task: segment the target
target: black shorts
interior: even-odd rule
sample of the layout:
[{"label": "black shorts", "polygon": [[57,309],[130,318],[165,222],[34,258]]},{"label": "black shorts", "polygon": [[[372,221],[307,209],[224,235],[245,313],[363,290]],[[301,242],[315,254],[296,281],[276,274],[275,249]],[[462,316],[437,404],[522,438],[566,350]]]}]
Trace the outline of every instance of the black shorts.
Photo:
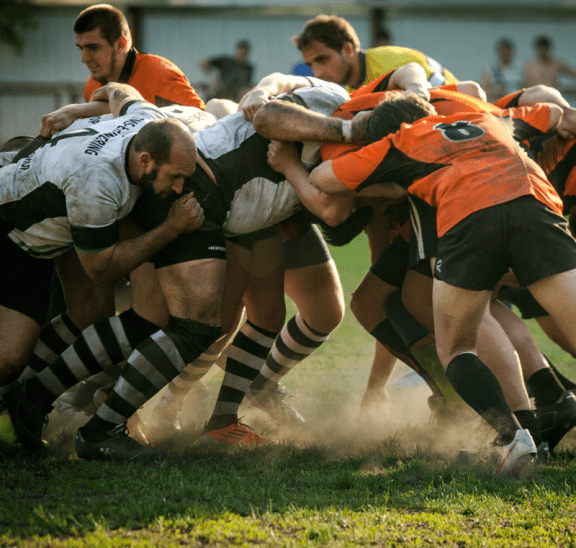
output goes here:
[{"label": "black shorts", "polygon": [[443,235],[439,241],[435,274],[436,278],[456,287],[475,291],[492,290],[510,267],[523,288],[548,276],[576,269],[576,242],[570,233],[565,219],[531,196],[524,196],[505,203],[480,210],[468,216]]},{"label": "black shorts", "polygon": [[547,312],[535,299],[527,288],[522,288],[506,286],[502,286],[498,294],[498,298],[512,304],[518,308],[521,314],[522,319],[531,319],[548,316]]},{"label": "black shorts", "polygon": [[0,236],[0,252],[3,258],[3,265],[0,271],[0,305],[20,313],[43,325],[48,309],[51,287],[51,279],[54,268],[54,263],[52,259],[40,259],[30,256],[4,234]]},{"label": "black shorts", "polygon": [[245,234],[233,236],[227,236],[226,240],[251,251],[254,243],[266,239],[276,236],[278,233],[276,226],[274,224],[273,226]]},{"label": "black shorts", "polygon": [[202,259],[226,259],[226,245],[225,238],[221,230],[203,231],[196,231],[190,233],[181,235],[172,242],[160,250],[151,260],[157,269],[168,266]]},{"label": "black shorts", "polygon": [[[211,216],[206,204],[212,203],[207,199],[202,205],[204,209],[206,219],[200,228],[190,233],[181,235],[157,253],[151,260],[156,268],[160,268],[189,261],[212,258],[226,259],[226,249],[224,236],[222,232],[222,219]],[[153,194],[145,193],[138,199],[132,212],[131,217],[143,231],[149,231],[162,223],[166,218],[173,202],[181,197],[181,195],[175,195],[163,200]],[[185,186],[184,192],[195,191],[192,187]]]},{"label": "black shorts", "polygon": [[373,274],[386,283],[392,286],[399,288],[402,286],[408,269],[410,249],[410,244],[401,236],[397,236],[390,245],[385,248],[378,258],[369,269]]},{"label": "black shorts", "polygon": [[327,245],[320,231],[316,225],[310,225],[303,238],[292,238],[282,243],[283,261],[285,270],[287,270],[327,263],[332,259]]},{"label": "black shorts", "polygon": [[409,195],[410,210],[410,267],[423,274],[431,277],[430,264],[430,259],[437,256],[438,239],[436,217],[437,209],[431,206],[421,199],[415,196]]}]

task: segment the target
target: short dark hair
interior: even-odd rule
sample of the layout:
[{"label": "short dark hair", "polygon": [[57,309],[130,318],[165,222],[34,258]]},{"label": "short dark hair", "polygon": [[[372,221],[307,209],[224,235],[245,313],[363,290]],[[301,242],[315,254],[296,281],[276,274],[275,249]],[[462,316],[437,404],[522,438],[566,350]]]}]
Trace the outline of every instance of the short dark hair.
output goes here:
[{"label": "short dark hair", "polygon": [[170,155],[180,124],[177,119],[162,119],[151,121],[144,126],[136,135],[133,142],[135,152],[147,152],[157,165],[161,166],[169,161]]},{"label": "short dark hair", "polygon": [[538,48],[544,46],[550,49],[552,45],[552,41],[548,36],[544,35],[539,35],[541,36],[536,37],[534,41],[534,44],[536,48]]},{"label": "short dark hair", "polygon": [[249,50],[251,49],[251,45],[249,41],[247,40],[239,40],[236,45],[236,49],[244,49]]},{"label": "short dark hair", "polygon": [[501,38],[497,43],[497,49],[504,47],[511,49],[514,49],[514,44],[511,40],[506,38]]},{"label": "short dark hair", "polygon": [[292,39],[297,48],[301,50],[309,45],[314,41],[322,42],[330,48],[340,52],[345,43],[351,43],[357,52],[360,48],[360,41],[354,29],[350,23],[343,18],[321,14],[306,23],[301,33],[293,37]]},{"label": "short dark hair", "polygon": [[109,44],[113,45],[122,35],[131,43],[131,35],[127,20],[123,13],[119,9],[107,4],[97,4],[87,8],[80,13],[74,22],[73,29],[76,34],[82,34],[96,29],[100,29],[101,33]]},{"label": "short dark hair", "polygon": [[380,140],[387,135],[397,132],[403,123],[411,123],[425,117],[437,114],[435,108],[426,100],[420,96],[410,91],[403,91],[389,94],[374,110],[368,121],[366,129],[366,136],[369,144]]}]

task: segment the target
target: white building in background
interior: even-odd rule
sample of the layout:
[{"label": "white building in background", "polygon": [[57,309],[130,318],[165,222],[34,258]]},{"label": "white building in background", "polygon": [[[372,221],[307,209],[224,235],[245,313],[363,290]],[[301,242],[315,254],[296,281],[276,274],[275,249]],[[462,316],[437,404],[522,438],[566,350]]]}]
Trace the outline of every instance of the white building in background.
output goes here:
[{"label": "white building in background", "polygon": [[[251,60],[255,66],[257,79],[275,71],[287,72],[301,58],[290,38],[301,30],[306,20],[320,13],[341,15],[350,21],[356,30],[364,47],[370,47],[374,29],[382,25],[389,29],[394,45],[407,46],[423,51],[447,67],[460,79],[480,79],[483,70],[495,61],[494,44],[499,38],[508,37],[516,44],[516,61],[521,64],[533,55],[532,41],[536,35],[547,34],[555,43],[554,53],[576,66],[576,3],[562,0],[403,0],[326,2],[318,0],[153,0],[112,1],[127,14],[139,50],[164,56],[175,62],[197,87],[208,78],[197,65],[203,57],[216,54],[231,54],[238,39],[249,39],[252,45]],[[72,92],[81,88],[88,75],[74,44],[73,21],[83,7],[95,3],[70,0],[36,0],[36,28],[25,31],[25,48],[19,56],[6,45],[0,44],[0,142],[16,134],[37,135],[41,116],[60,104],[83,99]]]}]

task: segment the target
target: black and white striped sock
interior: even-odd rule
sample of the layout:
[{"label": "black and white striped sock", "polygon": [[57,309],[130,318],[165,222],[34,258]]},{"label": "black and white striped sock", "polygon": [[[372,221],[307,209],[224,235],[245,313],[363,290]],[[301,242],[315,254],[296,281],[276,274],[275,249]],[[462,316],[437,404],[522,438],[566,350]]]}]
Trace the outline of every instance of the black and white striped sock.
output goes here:
[{"label": "black and white striped sock", "polygon": [[312,329],[304,320],[298,312],[285,325],[276,340],[263,368],[255,378],[250,387],[251,393],[256,397],[261,393],[271,390],[277,385],[281,378],[287,374],[294,366],[309,356],[328,339],[329,335]]},{"label": "black and white striped sock", "polygon": [[93,375],[120,363],[129,357],[135,347],[149,335],[158,330],[158,327],[137,315],[131,308],[117,316],[100,321],[83,331],[74,343],[70,346],[50,365],[35,376],[27,380],[26,391],[29,397],[38,398],[42,406],[50,406],[56,398],[81,381]]},{"label": "black and white striped sock", "polygon": [[247,321],[235,337],[228,351],[225,374],[213,413],[206,427],[207,431],[223,428],[232,424],[238,420],[237,413],[245,394],[253,380],[257,375],[265,362],[277,334],[260,328]]},{"label": "black and white striped sock", "polygon": [[73,344],[81,332],[74,324],[66,312],[54,318],[42,328],[40,335],[32,352],[28,360],[28,364],[21,374],[19,378],[24,379],[31,377],[42,370],[56,360],[69,346]]},{"label": "black and white striped sock", "polygon": [[220,328],[189,320],[171,317],[167,327],[154,333],[145,339],[131,354],[117,383],[95,415],[82,429],[84,438],[96,442],[106,438],[106,432],[115,426],[126,422],[136,411],[140,407],[155,395],[184,369],[187,363],[191,363],[217,339],[220,333]]}]

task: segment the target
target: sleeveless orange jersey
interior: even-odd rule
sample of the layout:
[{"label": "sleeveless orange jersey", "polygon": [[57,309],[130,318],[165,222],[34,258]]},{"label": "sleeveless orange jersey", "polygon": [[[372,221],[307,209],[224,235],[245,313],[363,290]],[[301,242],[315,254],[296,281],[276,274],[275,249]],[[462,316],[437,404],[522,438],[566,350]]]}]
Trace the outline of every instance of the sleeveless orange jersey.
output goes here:
[{"label": "sleeveless orange jersey", "polygon": [[493,113],[462,113],[448,117],[436,116],[424,118],[412,124],[403,124],[400,131],[348,155],[334,159],[331,164],[335,175],[346,187],[358,191],[375,183],[396,183],[438,209],[438,233],[439,237],[473,212],[509,201],[525,195],[531,195],[562,216],[562,202],[540,168],[519,146],[518,141],[547,131],[551,112],[545,104],[532,107],[498,111]]},{"label": "sleeveless orange jersey", "polygon": [[[145,100],[160,107],[172,104],[196,107],[205,110],[205,104],[197,94],[182,71],[170,61],[159,56],[140,53],[133,48],[128,55],[118,82],[128,84],[135,88],[143,96]],[[102,85],[91,78],[86,82],[84,95],[87,102],[95,90]]]}]

